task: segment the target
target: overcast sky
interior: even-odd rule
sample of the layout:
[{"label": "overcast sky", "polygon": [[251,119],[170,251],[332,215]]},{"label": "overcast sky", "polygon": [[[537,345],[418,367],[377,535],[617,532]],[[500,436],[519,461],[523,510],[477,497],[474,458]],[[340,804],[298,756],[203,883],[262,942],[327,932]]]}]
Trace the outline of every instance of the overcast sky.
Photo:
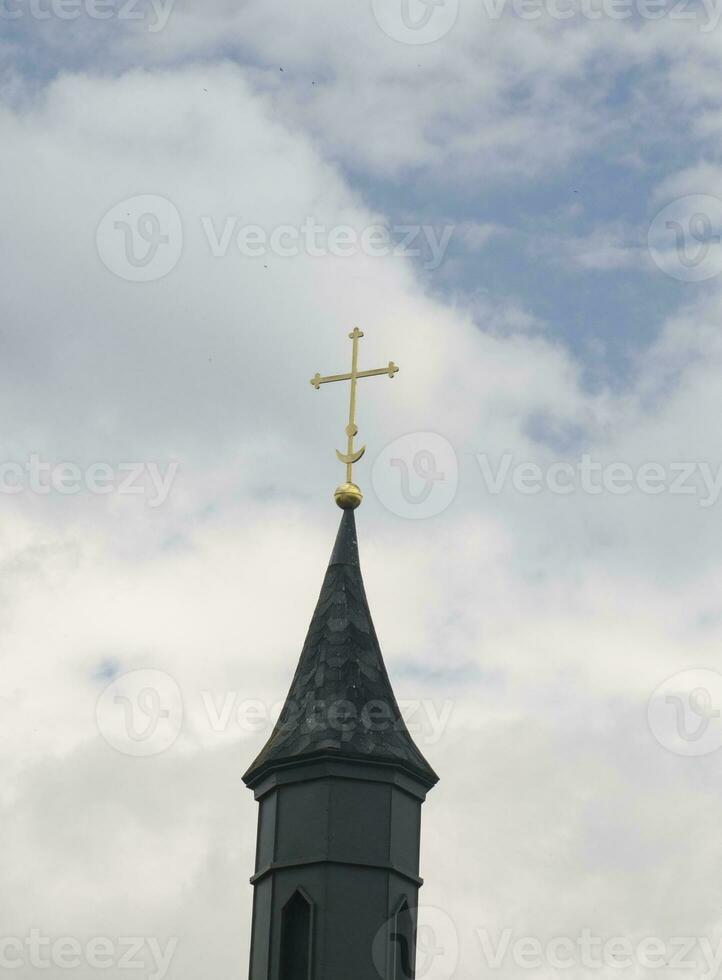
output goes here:
[{"label": "overcast sky", "polygon": [[[406,0],[202,1],[0,0],[0,713],[0,976],[233,980],[246,974],[256,810],[239,777],[270,733],[269,715],[288,690],[337,529],[332,490],[342,479],[346,386],[310,387],[311,376],[348,370],[351,327],[362,326],[361,367],[400,364],[399,375],[360,382],[358,422],[367,451],[355,474],[366,495],[357,517],[366,589],[392,681],[424,753],[442,778],[423,811],[424,916],[419,978],[676,977],[715,980],[721,931],[722,589],[722,384],[722,5],[628,0]],[[603,940],[622,936],[634,950],[590,964],[579,951],[583,929]],[[543,955],[531,964],[511,949],[521,936],[539,940]],[[547,954],[553,938],[571,941],[566,967]],[[637,951],[646,936],[663,944],[657,960]],[[685,968],[671,941],[690,936]],[[134,959],[122,942],[143,940]]]}]

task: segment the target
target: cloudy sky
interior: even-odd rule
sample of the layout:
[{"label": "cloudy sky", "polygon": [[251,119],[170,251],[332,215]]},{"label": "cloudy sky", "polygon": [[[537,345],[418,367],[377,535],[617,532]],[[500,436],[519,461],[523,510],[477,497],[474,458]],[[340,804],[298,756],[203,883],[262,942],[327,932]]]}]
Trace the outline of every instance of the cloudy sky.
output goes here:
[{"label": "cloudy sky", "polygon": [[[0,0],[0,563],[0,911],[0,976],[232,980],[246,973],[256,806],[239,777],[270,732],[269,718],[288,687],[335,535],[346,395],[342,385],[311,389],[309,377],[347,369],[352,326],[362,326],[361,367],[402,366],[398,376],[362,382],[358,421],[367,452],[355,475],[366,495],[357,517],[366,585],[391,677],[424,752],[443,779],[424,808],[422,978],[717,977],[722,932],[721,833],[722,454],[718,437],[722,403],[722,4],[650,0],[315,0],[294,4],[265,0]],[[579,941],[584,932],[630,945],[590,961]],[[514,944],[528,936],[542,952],[525,960]],[[569,941],[562,965],[546,944]],[[650,936],[662,950],[656,958],[637,945]],[[688,936],[686,958],[673,942]]]}]

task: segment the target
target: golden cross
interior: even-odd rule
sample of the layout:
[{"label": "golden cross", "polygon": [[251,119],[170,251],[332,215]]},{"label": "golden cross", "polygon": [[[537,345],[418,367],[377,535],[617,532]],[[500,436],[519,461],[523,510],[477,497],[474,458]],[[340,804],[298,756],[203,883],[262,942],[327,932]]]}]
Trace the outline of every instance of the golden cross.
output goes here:
[{"label": "golden cross", "polygon": [[337,459],[346,465],[346,483],[337,488],[335,495],[336,502],[343,509],[355,508],[360,504],[362,497],[361,491],[352,481],[352,465],[361,459],[367,447],[363,446],[358,450],[354,450],[354,439],[358,432],[355,419],[356,407],[356,387],[358,378],[387,375],[391,378],[400,370],[391,360],[386,368],[358,371],[358,342],[365,334],[356,326],[348,336],[353,341],[352,354],[352,365],[350,373],[322,377],[318,372],[309,382],[318,390],[322,384],[339,381],[351,381],[350,396],[349,420],[345,430],[347,437],[347,453],[336,451]]}]

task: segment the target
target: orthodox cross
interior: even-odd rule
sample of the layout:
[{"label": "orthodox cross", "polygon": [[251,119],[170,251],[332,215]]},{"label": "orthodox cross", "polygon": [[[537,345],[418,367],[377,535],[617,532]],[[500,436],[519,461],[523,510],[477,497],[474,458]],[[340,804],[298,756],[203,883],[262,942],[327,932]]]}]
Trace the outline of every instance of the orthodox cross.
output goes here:
[{"label": "orthodox cross", "polygon": [[391,360],[386,368],[358,371],[358,350],[359,340],[365,335],[357,326],[348,336],[352,341],[352,365],[350,373],[322,377],[318,372],[309,382],[318,390],[322,384],[340,381],[350,381],[350,395],[349,418],[345,431],[347,436],[346,454],[336,450],[337,459],[346,465],[346,483],[337,488],[335,495],[336,502],[343,509],[352,509],[360,504],[362,497],[361,491],[352,481],[352,465],[359,461],[365,452],[365,445],[358,450],[354,450],[354,439],[359,431],[355,420],[357,379],[362,378],[383,375],[393,378],[400,369]]}]

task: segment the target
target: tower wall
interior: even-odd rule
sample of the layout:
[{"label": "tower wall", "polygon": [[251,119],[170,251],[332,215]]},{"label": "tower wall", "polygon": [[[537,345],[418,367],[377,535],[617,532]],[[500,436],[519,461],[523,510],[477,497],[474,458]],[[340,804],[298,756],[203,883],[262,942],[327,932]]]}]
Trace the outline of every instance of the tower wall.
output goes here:
[{"label": "tower wall", "polygon": [[[420,832],[420,811],[427,789],[419,780],[384,765],[322,761],[313,764],[297,765],[269,775],[254,788],[260,804],[252,934],[250,980],[300,980],[288,962],[289,955],[296,964],[304,958],[296,943],[306,924],[304,901],[308,904],[308,971],[301,980],[407,980],[413,959],[413,914],[418,904]],[[395,913],[404,905],[410,910],[395,921]]]}]

